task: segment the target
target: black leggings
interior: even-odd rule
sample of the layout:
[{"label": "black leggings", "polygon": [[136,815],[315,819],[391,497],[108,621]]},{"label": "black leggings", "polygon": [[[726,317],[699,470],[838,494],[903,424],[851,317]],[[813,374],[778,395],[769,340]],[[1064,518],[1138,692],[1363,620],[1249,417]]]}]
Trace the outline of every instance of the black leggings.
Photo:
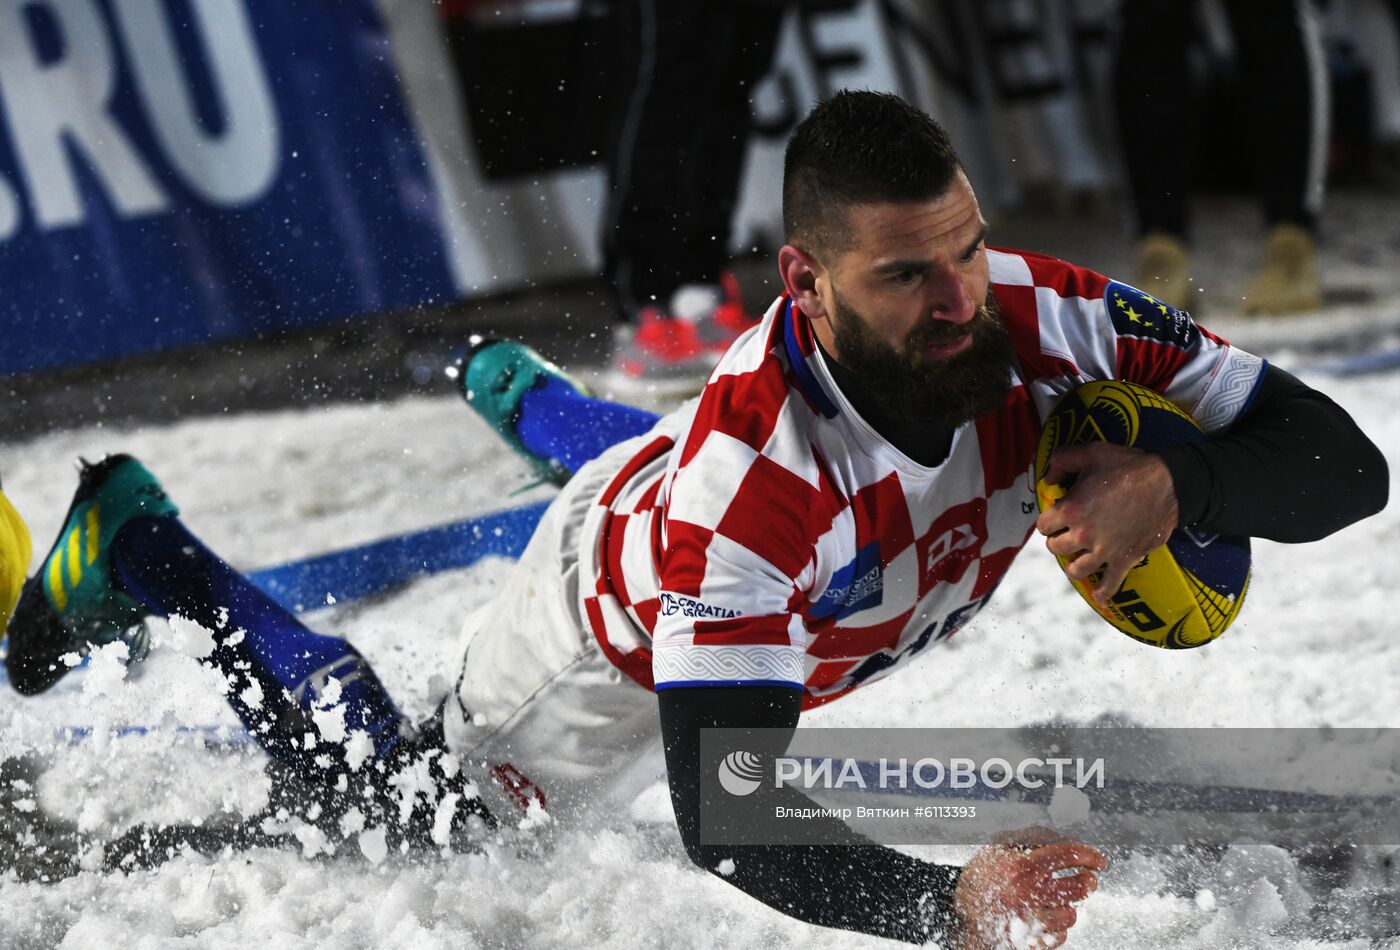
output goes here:
[{"label": "black leggings", "polygon": [[755,84],[770,68],[785,5],[770,0],[626,0],[618,4],[618,24],[623,42],[629,88],[622,101],[612,150],[609,203],[604,226],[605,268],[616,292],[620,311],[631,318],[644,305],[666,306],[671,295],[681,284],[717,281],[728,250],[733,215],[752,123],[750,99]]},{"label": "black leggings", "polygon": [[[1313,0],[1223,0],[1232,32],[1249,120],[1243,137],[1251,141],[1256,175],[1267,224],[1292,223],[1314,230],[1321,203],[1327,131],[1327,80]],[[1122,0],[1114,52],[1114,95],[1118,124],[1139,233],[1159,231],[1183,237],[1187,234],[1187,205],[1190,192],[1190,147],[1194,106],[1188,66],[1188,47],[1194,34],[1197,5],[1185,0]]]}]

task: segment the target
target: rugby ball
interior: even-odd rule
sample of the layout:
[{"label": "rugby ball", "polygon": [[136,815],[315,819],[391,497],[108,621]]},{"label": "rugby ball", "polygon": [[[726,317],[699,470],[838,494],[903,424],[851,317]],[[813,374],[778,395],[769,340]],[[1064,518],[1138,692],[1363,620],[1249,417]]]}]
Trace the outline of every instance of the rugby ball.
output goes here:
[{"label": "rugby ball", "polygon": [[[1236,618],[1249,586],[1251,566],[1249,539],[1206,534],[1188,526],[1176,529],[1165,545],[1149,553],[1129,572],[1118,594],[1103,608],[1092,599],[1092,591],[1102,574],[1071,582],[1085,600],[1114,627],[1141,643],[1172,649],[1196,648],[1220,636]],[[1065,495],[1068,487],[1045,483],[1051,453],[1060,448],[1098,441],[1153,451],[1171,445],[1203,441],[1206,437],[1192,418],[1161,394],[1133,383],[1113,380],[1084,383],[1059,399],[1041,431],[1035,463],[1035,490],[1041,512]],[[1057,557],[1063,569],[1068,559]]]}]

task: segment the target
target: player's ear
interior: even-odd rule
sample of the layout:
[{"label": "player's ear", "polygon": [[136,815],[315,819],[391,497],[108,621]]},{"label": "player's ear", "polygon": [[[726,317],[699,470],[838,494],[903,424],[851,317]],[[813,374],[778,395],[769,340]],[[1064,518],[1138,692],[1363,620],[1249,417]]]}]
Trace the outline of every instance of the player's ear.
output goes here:
[{"label": "player's ear", "polygon": [[786,289],[790,297],[810,320],[819,320],[825,318],[827,311],[818,291],[817,282],[824,277],[824,270],[810,254],[790,244],[785,244],[779,251],[779,269]]}]

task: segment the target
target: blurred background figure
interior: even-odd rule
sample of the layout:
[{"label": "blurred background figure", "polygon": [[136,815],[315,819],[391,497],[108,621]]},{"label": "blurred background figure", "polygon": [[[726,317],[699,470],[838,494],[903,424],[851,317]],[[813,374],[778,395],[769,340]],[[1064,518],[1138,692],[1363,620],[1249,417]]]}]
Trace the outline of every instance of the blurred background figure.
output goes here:
[{"label": "blurred background figure", "polygon": [[698,389],[727,345],[755,321],[744,311],[737,282],[724,268],[751,125],[751,95],[756,82],[770,69],[786,3],[773,0],[620,0],[616,11],[622,39],[628,89],[621,101],[610,158],[609,203],[604,222],[605,269],[614,290],[621,320],[611,363],[613,383]]},{"label": "blurred background figure", "polygon": [[[1316,309],[1321,303],[1316,257],[1317,223],[1322,203],[1328,132],[1328,81],[1313,0],[1221,0],[1234,48],[1240,94],[1247,120],[1244,138],[1251,143],[1257,195],[1262,199],[1266,229],[1261,266],[1240,294],[1243,311],[1249,314],[1285,314]],[[1201,34],[1202,4],[1188,0],[1122,0],[1114,48],[1114,101],[1138,237],[1136,278],[1140,288],[1178,306],[1196,310],[1201,302],[1190,259],[1189,202],[1192,192],[1192,134],[1199,125],[1190,66],[1190,47]]]}]

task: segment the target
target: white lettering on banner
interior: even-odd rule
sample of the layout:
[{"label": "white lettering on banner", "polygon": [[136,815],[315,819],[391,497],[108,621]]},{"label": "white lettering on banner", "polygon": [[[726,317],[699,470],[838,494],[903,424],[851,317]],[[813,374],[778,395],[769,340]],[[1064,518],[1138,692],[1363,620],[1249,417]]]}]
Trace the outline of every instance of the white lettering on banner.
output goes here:
[{"label": "white lettering on banner", "polygon": [[[15,151],[27,183],[37,221],[44,229],[71,226],[82,222],[83,211],[72,164],[72,150],[84,152],[119,212],[132,217],[164,211],[169,202],[108,110],[116,79],[115,58],[101,18],[92,0],[0,0],[0,97],[8,114]],[[52,63],[43,63],[33,45],[25,8],[47,12],[60,29],[64,56]]]},{"label": "white lettering on banner", "polygon": [[4,242],[10,238],[17,232],[20,221],[20,209],[18,200],[11,188],[4,178],[0,177],[0,242]]},{"label": "white lettering on banner", "polygon": [[189,86],[181,69],[176,44],[161,0],[115,0],[114,9],[146,109],[167,158],[190,188],[213,204],[232,208],[261,198],[274,181],[278,167],[280,133],[274,103],[243,3],[226,0],[191,0],[191,7],[207,56],[224,121],[222,133],[211,135],[201,126]]},{"label": "white lettering on banner", "polygon": [[[51,229],[80,225],[86,218],[73,164],[84,160],[120,215],[131,219],[167,211],[171,201],[110,109],[117,78],[117,49],[94,0],[0,0],[0,100],[9,122],[10,138],[38,228]],[[243,0],[189,0],[192,28],[198,32],[220,110],[220,130],[212,133],[201,125],[177,49],[167,5],[160,0],[113,0],[112,9],[143,109],[165,159],[194,194],[219,207],[239,207],[262,197],[276,178],[280,156],[280,124]],[[0,241],[13,237],[20,225],[20,197],[0,178]],[[43,61],[29,20],[47,17],[59,39],[60,57]]]}]

